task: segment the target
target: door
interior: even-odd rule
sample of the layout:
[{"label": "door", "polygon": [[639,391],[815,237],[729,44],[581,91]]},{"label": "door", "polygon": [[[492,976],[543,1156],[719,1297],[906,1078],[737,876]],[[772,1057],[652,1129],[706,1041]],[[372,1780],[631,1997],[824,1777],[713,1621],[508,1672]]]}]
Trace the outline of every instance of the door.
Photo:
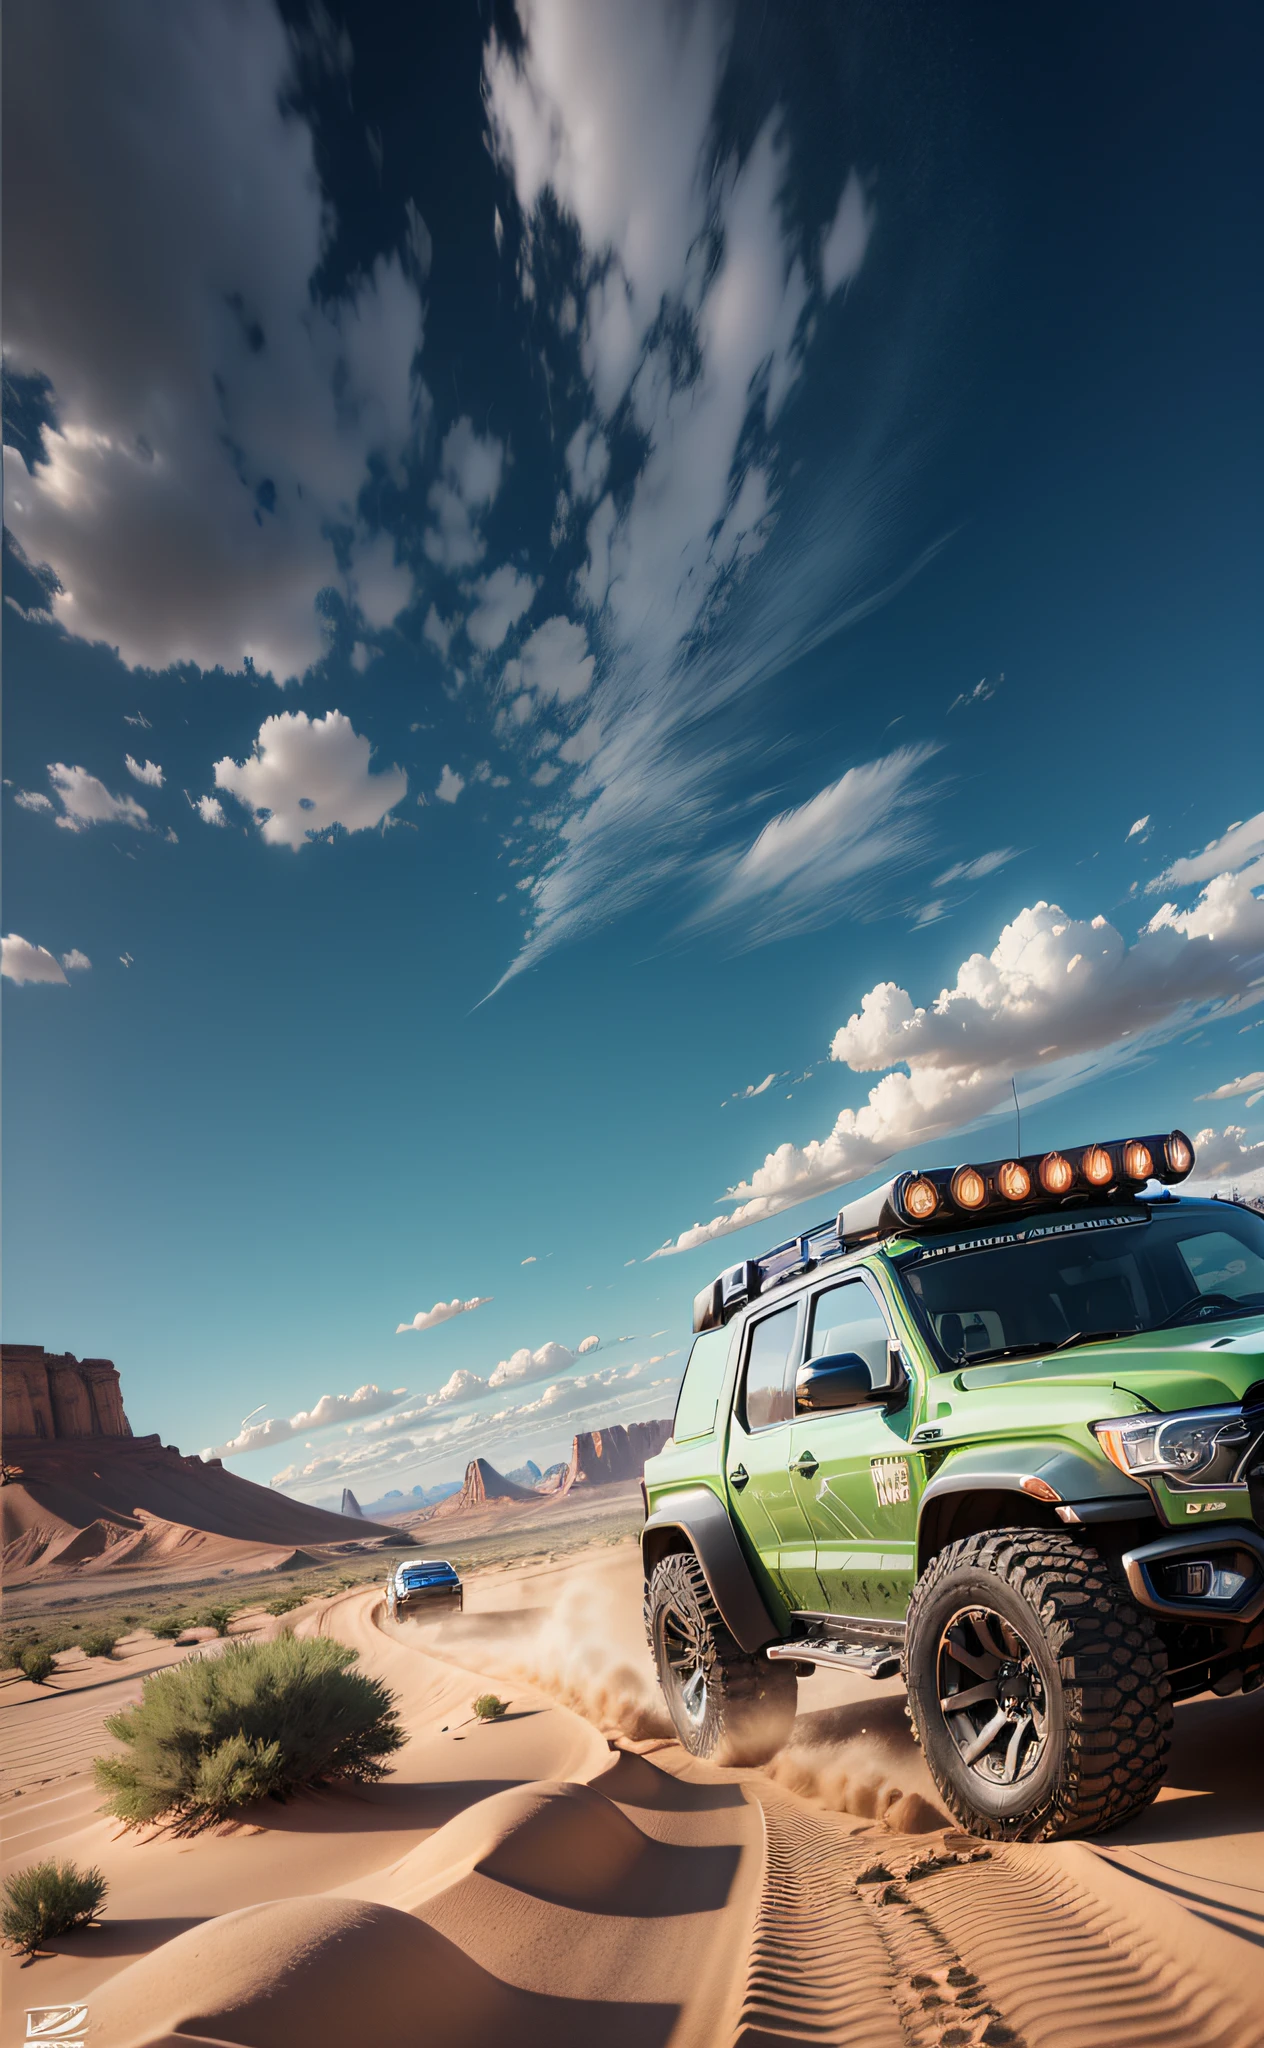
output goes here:
[{"label": "door", "polygon": [[743,1335],[743,1350],[729,1435],[727,1469],[731,1509],[784,1598],[795,1608],[817,1608],[823,1596],[816,1576],[816,1543],[797,1481],[792,1477],[793,1383],[801,1346],[802,1302],[797,1300],[749,1321]]},{"label": "door", "polygon": [[[828,1611],[872,1618],[904,1618],[915,1575],[916,1508],[921,1489],[922,1460],[906,1444],[914,1407],[912,1399],[889,1416],[878,1406],[798,1417],[791,1430],[791,1481],[815,1541],[816,1570]],[[888,1378],[889,1348],[894,1344],[884,1308],[865,1278],[856,1276],[816,1292],[808,1301],[807,1359],[854,1352],[866,1360],[876,1385]]]}]

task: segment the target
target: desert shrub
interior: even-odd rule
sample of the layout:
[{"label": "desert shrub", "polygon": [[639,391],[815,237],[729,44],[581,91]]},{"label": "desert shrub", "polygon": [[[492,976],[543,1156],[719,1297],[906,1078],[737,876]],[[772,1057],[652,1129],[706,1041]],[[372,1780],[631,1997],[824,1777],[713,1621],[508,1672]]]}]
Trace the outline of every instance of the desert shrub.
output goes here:
[{"label": "desert shrub", "polygon": [[111,1657],[119,1637],[109,1628],[89,1628],[84,1630],[79,1640],[84,1654],[89,1657]]},{"label": "desert shrub", "polygon": [[268,1603],[265,1611],[271,1616],[280,1616],[290,1612],[305,1604],[306,1595],[296,1592],[289,1592],[278,1596]]},{"label": "desert shrub", "polygon": [[340,1779],[369,1784],[386,1775],[382,1759],[397,1750],[405,1739],[386,1686],[352,1669],[356,1652],[328,1638],[301,1640],[286,1634],[271,1642],[234,1642],[220,1657],[195,1657],[146,1678],[141,1703],[106,1720],[106,1729],[127,1746],[127,1755],[97,1758],[93,1767],[109,1813],[135,1827],[162,1819],[189,1833],[227,1817],[233,1809],[268,1794],[280,1800],[303,1788]]},{"label": "desert shrub", "polygon": [[236,1607],[222,1604],[214,1604],[204,1608],[197,1614],[193,1625],[213,1628],[218,1636],[227,1636],[230,1631],[230,1623],[233,1616],[237,1611]]},{"label": "desert shrub", "polygon": [[150,1632],[159,1639],[176,1641],[189,1624],[183,1615],[169,1614],[150,1623]]},{"label": "desert shrub", "polygon": [[22,1652],[33,1645],[38,1639],[33,1631],[28,1629],[16,1629],[6,1633],[0,1640],[0,1667],[6,1670],[20,1668],[20,1660]]},{"label": "desert shrub", "polygon": [[503,1701],[493,1694],[485,1694],[478,1697],[473,1703],[473,1711],[478,1720],[491,1721],[501,1717],[507,1710],[507,1702]]},{"label": "desert shrub", "polygon": [[37,1683],[44,1683],[52,1674],[56,1666],[56,1657],[50,1648],[42,1642],[34,1642],[20,1651],[18,1660],[20,1668],[29,1679]]},{"label": "desert shrub", "polygon": [[99,1869],[80,1871],[73,1863],[48,1860],[14,1872],[4,1880],[1,1924],[4,1938],[25,1954],[32,1954],[49,1939],[91,1923],[101,1908],[108,1886]]}]

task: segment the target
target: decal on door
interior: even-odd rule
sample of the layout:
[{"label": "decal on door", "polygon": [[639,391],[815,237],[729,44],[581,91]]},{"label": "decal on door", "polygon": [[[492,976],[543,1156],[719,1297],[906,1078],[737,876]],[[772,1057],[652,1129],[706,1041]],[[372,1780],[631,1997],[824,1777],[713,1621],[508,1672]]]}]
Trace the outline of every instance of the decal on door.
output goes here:
[{"label": "decal on door", "polygon": [[871,1460],[871,1471],[878,1504],[887,1507],[907,1503],[910,1499],[910,1481],[907,1460],[899,1457],[885,1457]]}]

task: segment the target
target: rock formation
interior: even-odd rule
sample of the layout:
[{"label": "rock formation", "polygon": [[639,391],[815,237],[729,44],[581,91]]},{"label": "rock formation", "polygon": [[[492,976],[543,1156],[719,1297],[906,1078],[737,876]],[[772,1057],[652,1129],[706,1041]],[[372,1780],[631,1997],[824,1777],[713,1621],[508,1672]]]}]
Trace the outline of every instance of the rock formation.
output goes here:
[{"label": "rock formation", "polygon": [[123,1409],[119,1375],[112,1361],[101,1359],[78,1360],[73,1354],[47,1354],[42,1346],[6,1343],[0,1346],[0,1376],[3,1382],[3,1433],[5,1439],[65,1440],[79,1438],[132,1437],[132,1430]]},{"label": "rock formation", "polygon": [[671,1417],[651,1421],[612,1425],[604,1429],[577,1433],[574,1439],[571,1460],[557,1487],[558,1493],[566,1493],[579,1485],[599,1485],[621,1480],[641,1478],[646,1460],[661,1450],[671,1435]]},{"label": "rock formation", "polygon": [[364,1519],[363,1511],[353,1491],[349,1488],[343,1488],[340,1511],[343,1516],[358,1519]]},{"label": "rock formation", "polygon": [[220,1460],[186,1456],[154,1435],[134,1436],[124,1412],[118,1372],[111,1361],[45,1353],[42,1346],[5,1344],[0,1350],[4,1435],[0,1487],[0,1519],[5,1580],[122,1569],[283,1569],[297,1545],[362,1546],[373,1539],[402,1542],[399,1532],[364,1518],[329,1513],[226,1471]]},{"label": "rock formation", "polygon": [[430,1517],[431,1521],[489,1505],[533,1500],[537,1497],[533,1490],[521,1487],[503,1475],[484,1458],[475,1458],[467,1465],[464,1482],[460,1492],[450,1496],[435,1507]]}]

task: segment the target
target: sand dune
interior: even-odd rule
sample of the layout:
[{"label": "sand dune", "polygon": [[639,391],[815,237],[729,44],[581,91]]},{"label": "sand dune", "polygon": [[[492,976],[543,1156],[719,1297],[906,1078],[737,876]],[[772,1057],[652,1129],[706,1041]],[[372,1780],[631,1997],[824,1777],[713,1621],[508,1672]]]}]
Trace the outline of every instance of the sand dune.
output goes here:
[{"label": "sand dune", "polygon": [[[1258,1888],[1264,1803],[1258,1780],[1258,1702],[1200,1702],[1179,1711],[1172,1778],[1163,1798],[1127,1830],[1100,1843],[1011,1848],[978,1844],[944,1825],[905,1722],[900,1688],[825,1673],[805,1684],[793,1740],[765,1772],[710,1770],[639,1728],[652,1705],[632,1548],[471,1578],[464,1617],[387,1631],[377,1596],[356,1591],[330,1601],[298,1625],[342,1637],[396,1690],[411,1739],[383,1786],[252,1812],[247,1827],[194,1844],[113,1836],[70,1792],[60,1835],[53,1803],[28,1817],[45,1846],[103,1866],[112,1885],[106,1926],[55,1944],[55,1956],[11,1977],[4,2042],[21,2040],[21,2007],[66,1995],[89,2002],[94,2048],[283,2047],[366,2042],[467,2048],[497,2039],[586,2048],[758,2048],[811,2039],[826,2048],[1018,2048],[1257,2048],[1264,1995],[1264,1900]],[[489,1684],[511,1699],[507,1717],[489,1725],[472,1720],[470,1699]]]}]

